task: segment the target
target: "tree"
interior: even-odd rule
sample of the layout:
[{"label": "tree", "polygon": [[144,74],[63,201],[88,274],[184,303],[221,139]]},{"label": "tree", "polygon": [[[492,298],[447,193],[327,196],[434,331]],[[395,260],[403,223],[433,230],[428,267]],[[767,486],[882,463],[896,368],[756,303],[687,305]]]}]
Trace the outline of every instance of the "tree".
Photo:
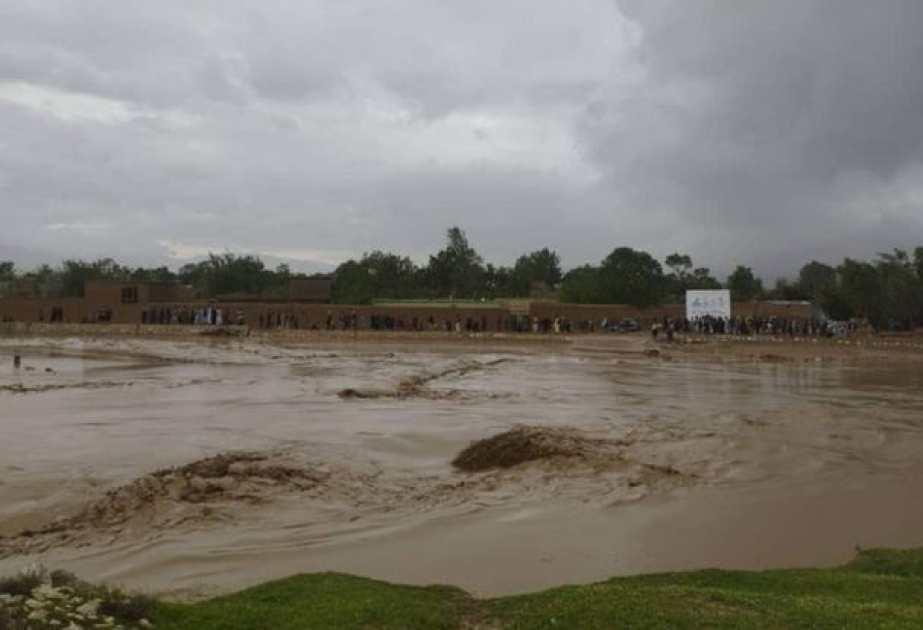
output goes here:
[{"label": "tree", "polygon": [[837,273],[835,268],[825,264],[816,261],[812,261],[802,267],[799,273],[797,284],[798,289],[812,300],[818,303],[822,302],[825,295],[835,288],[837,283]]},{"label": "tree", "polygon": [[379,251],[364,254],[360,261],[351,260],[342,264],[335,270],[332,288],[332,300],[337,303],[366,304],[377,298],[387,297],[396,298],[415,297],[417,269],[409,258]]},{"label": "tree", "polygon": [[606,303],[630,304],[641,308],[659,303],[665,294],[666,287],[662,268],[659,262],[646,252],[638,251],[628,247],[619,247],[614,250],[603,260],[599,270],[601,296]]},{"label": "tree", "polygon": [[721,283],[713,276],[708,268],[701,267],[695,269],[688,281],[688,289],[697,290],[713,290],[721,288]]},{"label": "tree", "polygon": [[485,269],[485,278],[484,283],[487,299],[493,299],[497,297],[515,295],[511,289],[511,270],[506,267],[495,267],[488,262]]},{"label": "tree", "polygon": [[61,279],[62,275],[60,271],[56,271],[47,264],[43,264],[34,270],[27,273],[22,276],[25,279],[33,282],[38,295],[45,297],[58,297],[63,295]]},{"label": "tree", "polygon": [[670,269],[670,273],[665,276],[665,295],[668,300],[675,302],[683,302],[685,291],[692,288],[693,278],[689,272],[692,267],[692,261],[690,256],[677,253],[669,254],[665,259],[665,264]]},{"label": "tree", "polygon": [[677,253],[669,254],[665,259],[665,264],[670,268],[671,274],[681,279],[688,275],[689,270],[692,269],[692,261],[690,256]]},{"label": "tree", "polygon": [[881,325],[888,325],[892,322],[898,323],[903,329],[911,329],[917,324],[923,303],[923,284],[917,274],[914,263],[905,251],[896,248],[892,253],[879,253],[876,266],[880,279],[883,299],[882,310],[883,320]]},{"label": "tree", "polygon": [[360,261],[351,259],[339,265],[334,271],[331,289],[331,298],[334,303],[347,304],[368,304],[375,296],[374,280],[367,266]]},{"label": "tree", "polygon": [[788,279],[779,277],[776,281],[774,288],[763,295],[769,299],[794,301],[795,300],[804,300],[808,298],[799,287],[797,283],[791,283]]},{"label": "tree", "polygon": [[873,264],[845,258],[843,262],[838,268],[839,283],[843,301],[848,307],[850,315],[865,318],[876,325],[881,325],[883,315],[881,278]]},{"label": "tree", "polygon": [[64,260],[60,271],[58,284],[60,296],[69,297],[83,297],[86,283],[93,281],[106,280],[125,280],[130,278],[131,274],[129,269],[120,265],[112,259],[107,257],[91,262],[87,262],[80,260]]},{"label": "tree", "polygon": [[546,248],[519,256],[510,273],[509,292],[511,296],[522,297],[530,295],[533,284],[542,283],[549,289],[553,289],[561,282],[562,276],[560,265],[560,259],[557,253]]},{"label": "tree", "polygon": [[727,287],[731,292],[732,301],[750,301],[762,295],[763,291],[762,281],[754,276],[752,270],[748,267],[738,265],[734,271],[727,279]]},{"label": "tree", "polygon": [[565,302],[592,304],[604,302],[601,291],[599,268],[589,265],[585,265],[571,270],[563,276],[561,287],[561,299]]},{"label": "tree", "polygon": [[6,297],[10,291],[10,286],[15,277],[15,266],[13,262],[9,261],[0,261],[0,297]]},{"label": "tree", "polygon": [[470,245],[464,232],[459,227],[452,227],[447,232],[447,247],[430,258],[426,273],[430,287],[436,297],[472,298],[485,293],[484,281],[485,272],[483,259]]},{"label": "tree", "polygon": [[252,255],[237,255],[230,252],[222,254],[209,253],[206,260],[186,265],[180,269],[179,276],[181,282],[192,285],[199,297],[214,297],[219,295],[236,294],[259,295],[273,283],[275,273],[266,269],[261,259]]},{"label": "tree", "polygon": [[177,282],[177,276],[174,272],[165,266],[154,268],[144,268],[140,267],[135,269],[131,272],[131,280],[139,282],[168,283]]}]

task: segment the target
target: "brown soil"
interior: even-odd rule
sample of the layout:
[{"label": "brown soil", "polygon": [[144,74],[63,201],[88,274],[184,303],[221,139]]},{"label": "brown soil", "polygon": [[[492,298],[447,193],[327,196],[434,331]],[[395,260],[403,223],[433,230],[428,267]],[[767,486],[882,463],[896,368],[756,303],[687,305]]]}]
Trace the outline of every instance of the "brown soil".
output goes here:
[{"label": "brown soil", "polygon": [[7,385],[0,385],[0,392],[7,392],[15,394],[30,393],[37,393],[49,391],[68,389],[100,389],[134,385],[131,381],[120,382],[104,381],[102,382],[57,383],[49,383],[33,385],[27,385],[20,383],[15,383]]},{"label": "brown soil", "polygon": [[208,328],[198,332],[198,336],[213,337],[240,337],[244,335],[246,329],[242,328],[216,327],[218,328]]},{"label": "brown soil", "polygon": [[430,383],[438,379],[453,376],[461,376],[476,371],[483,370],[511,360],[507,358],[480,363],[475,362],[452,368],[437,373],[413,376],[400,380],[393,390],[385,390],[350,388],[346,388],[338,392],[339,397],[345,399],[378,399],[387,398],[403,400],[414,398],[423,398],[433,400],[457,399],[462,393],[456,390],[434,390],[428,387]]},{"label": "brown soil", "polygon": [[159,470],[138,479],[130,484],[111,490],[101,499],[71,519],[70,524],[112,525],[128,520],[136,511],[163,498],[181,502],[198,503],[219,499],[260,501],[260,495],[249,491],[248,484],[262,483],[290,485],[300,489],[323,482],[329,477],[329,472],[319,471],[272,462],[268,454],[248,453],[229,453],[206,458],[183,466]]},{"label": "brown soil", "polygon": [[[81,532],[94,530],[118,533],[133,520],[149,521],[144,526],[175,525],[170,515],[163,524],[156,519],[170,513],[182,521],[206,519],[214,514],[208,504],[232,502],[262,503],[272,496],[274,490],[285,489],[302,491],[325,482],[331,474],[328,470],[291,466],[267,454],[249,453],[229,453],[207,458],[182,466],[159,470],[143,476],[130,483],[113,489],[72,516],[56,520],[39,530],[26,530],[5,539],[0,535],[0,557],[15,553],[22,553],[23,549],[38,550],[75,540]],[[179,514],[176,506],[202,504],[194,513]]]},{"label": "brown soil", "polygon": [[784,356],[779,354],[769,353],[761,354],[758,356],[758,360],[763,363],[790,363],[795,362],[793,358],[789,356]]},{"label": "brown soil", "polygon": [[617,448],[621,443],[615,440],[588,437],[583,433],[570,429],[528,426],[520,425],[511,430],[486,439],[476,441],[457,455],[451,464],[462,471],[474,472],[500,468],[508,468],[527,462],[560,458],[597,459],[605,456],[620,459]]}]

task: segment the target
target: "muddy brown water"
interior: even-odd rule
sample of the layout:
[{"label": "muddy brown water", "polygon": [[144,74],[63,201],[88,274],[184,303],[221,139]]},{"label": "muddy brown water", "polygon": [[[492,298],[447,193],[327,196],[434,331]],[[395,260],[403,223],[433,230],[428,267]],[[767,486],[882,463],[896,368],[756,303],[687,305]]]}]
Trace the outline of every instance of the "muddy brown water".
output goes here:
[{"label": "muddy brown water", "polygon": [[[645,356],[636,341],[614,342],[589,353],[562,347],[534,352],[475,344],[448,351],[393,347],[371,343],[282,347],[240,340],[205,343],[189,341],[34,339],[0,341],[0,549],[0,575],[36,561],[102,580],[191,598],[226,591],[298,572],[338,570],[405,582],[457,584],[482,595],[506,594],[624,574],[714,566],[737,568],[836,564],[848,559],[856,546],[923,546],[923,376],[917,364],[856,367],[809,363],[671,361]],[[449,462],[470,443],[519,426],[555,427],[610,449],[592,458],[561,457],[476,473],[456,471]],[[203,476],[194,462],[235,451],[256,454],[272,473],[225,465]],[[409,380],[424,384],[410,395],[343,398],[342,391],[396,392]],[[13,370],[12,355],[23,356],[23,368]]]}]

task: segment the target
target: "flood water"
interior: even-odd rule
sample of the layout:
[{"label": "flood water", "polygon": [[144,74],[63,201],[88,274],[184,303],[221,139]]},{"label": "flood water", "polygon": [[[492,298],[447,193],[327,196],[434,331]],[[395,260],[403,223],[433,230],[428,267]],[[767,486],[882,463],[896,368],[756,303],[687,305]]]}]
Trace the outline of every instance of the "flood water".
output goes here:
[{"label": "flood water", "polygon": [[[0,346],[0,531],[0,575],[35,561],[126,585],[195,596],[223,591],[298,572],[334,569],[400,581],[454,583],[480,594],[507,593],[634,572],[716,566],[753,568],[838,563],[848,559],[855,545],[923,545],[923,374],[918,368],[681,361],[570,352],[511,352],[479,345],[448,351],[391,348],[372,344],[282,347],[248,342],[6,340]],[[259,481],[243,494],[191,505],[163,496],[112,526],[83,528],[67,541],[19,544],[17,534],[77,513],[106,493],[157,470],[235,451],[268,453],[323,471],[323,482],[308,490]],[[519,424],[564,427],[619,441],[619,466],[595,468],[580,462],[540,462],[472,476],[452,469],[451,459],[474,440],[494,436]],[[425,388],[407,395],[394,393],[402,380],[425,378]],[[354,399],[338,395],[348,388],[377,394]],[[22,354],[22,368],[12,369],[12,354]]]}]

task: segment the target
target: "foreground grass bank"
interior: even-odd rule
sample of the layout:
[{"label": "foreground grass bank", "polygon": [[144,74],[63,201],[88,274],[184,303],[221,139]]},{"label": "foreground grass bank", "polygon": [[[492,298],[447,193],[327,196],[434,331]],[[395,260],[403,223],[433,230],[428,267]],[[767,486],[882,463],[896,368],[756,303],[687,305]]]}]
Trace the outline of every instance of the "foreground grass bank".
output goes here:
[{"label": "foreground grass bank", "polygon": [[[620,578],[590,585],[561,587],[534,594],[487,600],[475,599],[460,589],[442,586],[424,587],[403,586],[334,573],[295,576],[196,604],[165,603],[145,598],[102,603],[102,609],[117,617],[109,627],[148,627],[147,619],[162,630],[289,630],[341,628],[487,628],[809,628],[816,629],[923,628],[923,549],[915,550],[863,550],[847,566],[831,569],[800,569],[751,572],[712,570]],[[16,628],[46,628],[37,621]]]},{"label": "foreground grass bank", "polygon": [[713,570],[622,578],[585,586],[567,586],[533,594],[489,600],[476,600],[460,589],[448,587],[408,587],[334,573],[297,576],[193,605],[162,604],[151,618],[160,629],[287,630],[314,628],[847,628],[923,628],[923,549],[906,551],[864,550],[849,564],[841,568],[742,572]]}]

